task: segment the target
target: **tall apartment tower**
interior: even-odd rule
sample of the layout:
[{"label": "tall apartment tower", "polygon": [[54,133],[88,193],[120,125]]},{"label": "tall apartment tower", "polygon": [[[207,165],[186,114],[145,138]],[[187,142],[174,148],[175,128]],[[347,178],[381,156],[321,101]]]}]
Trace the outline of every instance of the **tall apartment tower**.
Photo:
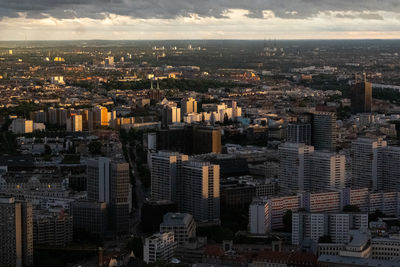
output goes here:
[{"label": "tall apartment tower", "polygon": [[[396,192],[400,191],[400,147],[395,147],[390,146],[383,148],[382,167],[382,181],[380,189],[384,191],[389,192],[396,191]],[[377,185],[380,185],[379,181]]]},{"label": "tall apartment tower", "polygon": [[67,118],[67,123],[66,121],[67,126],[66,128],[67,131],[76,132],[80,132],[83,130],[82,115],[72,114],[71,116]]},{"label": "tall apartment tower", "polygon": [[99,106],[97,106],[93,108],[93,123],[95,127],[107,126],[109,125],[108,114],[108,109],[105,107]]},{"label": "tall apartment tower", "polygon": [[114,161],[108,158],[100,158],[88,161],[87,178],[87,188],[88,200],[100,202],[106,202],[108,207],[111,220],[111,227],[114,232],[118,234],[121,233],[125,233],[129,231],[129,192],[130,188],[129,179],[129,163]]},{"label": "tall apartment tower", "polygon": [[151,155],[151,199],[154,201],[159,201],[166,200],[170,201],[179,202],[182,197],[182,176],[181,169],[182,162],[188,161],[188,156],[174,152],[159,151],[159,152]]},{"label": "tall apartment tower", "polygon": [[172,106],[166,105],[168,106],[164,106],[162,113],[162,125],[165,127],[171,124],[177,123],[181,122],[181,109],[176,107],[177,106]]},{"label": "tall apartment tower", "polygon": [[206,222],[219,221],[220,215],[220,166],[208,163],[209,162],[200,162],[192,160],[191,161],[187,161],[182,164],[183,184],[183,196],[181,208],[181,212],[191,213],[197,222]]},{"label": "tall apartment tower", "polygon": [[315,192],[323,191],[327,191],[335,189],[341,189],[345,187],[345,155],[336,154],[331,152],[316,151],[310,155],[309,173],[310,183],[310,191]]},{"label": "tall apartment tower", "polygon": [[0,266],[29,266],[33,264],[33,228],[32,207],[31,203],[23,202],[16,202],[14,198],[0,198]]},{"label": "tall apartment tower", "polygon": [[194,98],[190,97],[188,98],[186,98],[182,99],[181,104],[181,109],[182,115],[192,113],[197,113],[197,102]]},{"label": "tall apartment tower", "polygon": [[360,75],[356,75],[356,79],[355,84],[353,84],[351,92],[351,107],[352,113],[370,113],[372,109],[372,83],[368,82],[366,78],[366,74],[364,73],[361,79]]},{"label": "tall apartment tower", "polygon": [[336,151],[337,128],[336,119],[336,114],[331,112],[314,112],[312,116],[312,144],[316,150],[321,150]]},{"label": "tall apartment tower", "polygon": [[287,141],[293,143],[303,143],[307,145],[311,145],[311,128],[312,130],[311,124],[307,123],[292,123],[287,125]]},{"label": "tall apartment tower", "polygon": [[375,140],[367,138],[358,138],[357,140],[353,141],[351,146],[352,168],[352,185],[354,189],[369,188],[375,190],[382,188],[382,170],[383,158],[382,153],[384,148],[387,147],[387,142],[379,138]]},{"label": "tall apartment tower", "polygon": [[303,144],[288,143],[288,142],[279,147],[279,153],[280,165],[278,178],[282,193],[289,193],[307,189],[310,186],[308,182],[309,160],[310,153],[314,153],[314,147]]}]

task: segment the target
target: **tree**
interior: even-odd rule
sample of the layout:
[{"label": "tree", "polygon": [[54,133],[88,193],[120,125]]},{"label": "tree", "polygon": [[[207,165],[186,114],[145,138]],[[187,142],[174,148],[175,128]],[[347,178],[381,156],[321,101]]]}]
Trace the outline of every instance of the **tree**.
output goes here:
[{"label": "tree", "polygon": [[282,219],[283,221],[285,231],[290,232],[292,231],[292,212],[291,210],[287,210],[284,215]]},{"label": "tree", "polygon": [[261,121],[261,126],[265,127],[267,124],[265,120]]},{"label": "tree", "polygon": [[346,205],[345,207],[344,205],[343,212],[358,212],[362,211],[360,209],[357,205]]},{"label": "tree", "polygon": [[44,154],[47,155],[51,155],[52,153],[51,147],[47,144],[45,144],[44,149]]},{"label": "tree", "polygon": [[101,153],[102,143],[98,141],[93,141],[91,142],[90,142],[88,146],[89,150],[89,152],[93,155],[100,155],[102,152]]}]

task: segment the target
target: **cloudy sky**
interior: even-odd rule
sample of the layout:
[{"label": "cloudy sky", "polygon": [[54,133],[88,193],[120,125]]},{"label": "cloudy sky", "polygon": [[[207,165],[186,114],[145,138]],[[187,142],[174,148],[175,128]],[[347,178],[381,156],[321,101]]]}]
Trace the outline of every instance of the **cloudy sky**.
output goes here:
[{"label": "cloudy sky", "polygon": [[0,40],[72,40],[95,39],[129,40],[146,39],[262,39],[266,38],[291,39],[326,39],[343,38],[348,39],[371,38],[400,38],[400,0],[0,0]]}]

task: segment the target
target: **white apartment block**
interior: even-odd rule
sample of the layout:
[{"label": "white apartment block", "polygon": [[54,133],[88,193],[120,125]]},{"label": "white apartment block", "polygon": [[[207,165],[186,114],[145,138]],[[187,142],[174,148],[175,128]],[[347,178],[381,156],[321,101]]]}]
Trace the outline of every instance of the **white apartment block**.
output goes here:
[{"label": "white apartment block", "polygon": [[170,261],[174,255],[177,245],[175,241],[173,232],[168,232],[162,233],[155,234],[145,239],[144,249],[144,261],[147,263],[152,263],[161,260]]},{"label": "white apartment block", "polygon": [[356,141],[352,142],[351,148],[352,158],[352,183],[354,189],[363,188],[368,188],[376,190],[382,187],[381,183],[382,153],[383,148],[387,147],[387,142],[380,139],[375,140],[367,138],[358,138]]},{"label": "white apartment block", "polygon": [[345,155],[341,155],[329,152],[324,152],[316,151],[310,155],[310,163],[309,165],[310,169],[309,173],[310,181],[310,191],[313,192],[324,191],[328,190],[341,189],[345,187]]},{"label": "white apartment block", "polygon": [[287,193],[301,191],[309,187],[308,181],[307,180],[309,168],[309,154],[314,151],[314,147],[301,144],[289,143],[285,143],[279,147],[280,168],[279,177],[279,182],[281,189],[282,193]]},{"label": "white apartment block", "polygon": [[297,213],[293,213],[292,218],[292,244],[299,245],[305,240],[311,240],[317,243],[320,237],[328,235],[331,237],[333,243],[349,243],[351,236],[351,230],[358,229],[365,232],[368,228],[368,213],[319,213],[299,212]]}]

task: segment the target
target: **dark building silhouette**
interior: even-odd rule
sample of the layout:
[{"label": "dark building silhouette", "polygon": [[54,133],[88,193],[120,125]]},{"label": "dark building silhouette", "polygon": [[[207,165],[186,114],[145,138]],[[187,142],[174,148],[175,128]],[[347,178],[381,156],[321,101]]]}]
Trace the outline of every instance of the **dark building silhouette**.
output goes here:
[{"label": "dark building silhouette", "polygon": [[188,125],[180,127],[171,127],[157,131],[157,150],[165,150],[174,151],[182,153],[189,155],[196,154],[217,153],[221,153],[222,146],[221,145],[221,131],[220,127],[196,125]]},{"label": "dark building silhouette", "polygon": [[366,74],[364,74],[362,79],[360,76],[356,76],[356,81],[354,85],[352,86],[351,97],[351,107],[352,113],[370,113],[372,108],[372,83],[368,82],[366,79]]},{"label": "dark building silhouette", "polygon": [[336,114],[332,112],[314,112],[312,115],[312,144],[316,150],[321,150],[334,151],[336,150],[337,130],[336,118]]}]

